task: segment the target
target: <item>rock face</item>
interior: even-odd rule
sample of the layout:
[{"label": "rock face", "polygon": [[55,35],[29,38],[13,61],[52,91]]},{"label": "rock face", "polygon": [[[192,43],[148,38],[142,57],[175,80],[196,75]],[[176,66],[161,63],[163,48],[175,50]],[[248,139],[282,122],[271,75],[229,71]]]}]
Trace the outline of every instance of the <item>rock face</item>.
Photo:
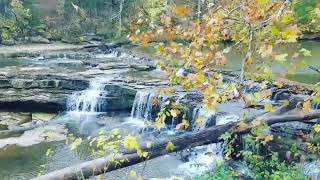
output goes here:
[{"label": "rock face", "polygon": [[8,148],[12,146],[26,147],[30,146],[44,142],[60,141],[65,140],[65,139],[67,135],[67,130],[61,125],[50,125],[52,126],[48,126],[40,127],[30,131],[26,131],[22,136],[17,137],[13,137],[5,139],[0,139],[0,149],[4,148]]},{"label": "rock face", "polygon": [[154,67],[143,63],[138,62],[125,54],[120,57],[113,57],[93,58],[85,60],[80,60],[83,58],[74,59],[57,57],[47,59],[46,56],[30,60],[26,59],[21,59],[22,63],[15,66],[6,66],[2,67],[0,62],[0,109],[4,111],[29,112],[52,112],[65,111],[68,99],[73,93],[82,91],[87,89],[91,81],[98,78],[104,80],[105,84],[105,91],[109,93],[100,98],[105,98],[103,106],[103,111],[126,110],[130,110],[132,106],[137,90],[162,85],[158,72],[152,73]]}]

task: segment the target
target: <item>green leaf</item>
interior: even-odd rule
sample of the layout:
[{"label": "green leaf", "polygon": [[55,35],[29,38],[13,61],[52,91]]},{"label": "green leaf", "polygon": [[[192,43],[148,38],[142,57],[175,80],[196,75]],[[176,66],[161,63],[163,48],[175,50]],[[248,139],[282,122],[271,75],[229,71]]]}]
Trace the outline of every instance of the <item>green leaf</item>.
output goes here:
[{"label": "green leaf", "polygon": [[264,6],[265,7],[269,2],[269,0],[258,0],[259,5]]},{"label": "green leaf", "polygon": [[176,147],[174,145],[172,142],[169,142],[166,147],[166,149],[169,153],[170,152],[174,151]]},{"label": "green leaf", "polygon": [[298,63],[298,67],[303,68],[307,66],[307,64],[304,60],[300,60]]}]

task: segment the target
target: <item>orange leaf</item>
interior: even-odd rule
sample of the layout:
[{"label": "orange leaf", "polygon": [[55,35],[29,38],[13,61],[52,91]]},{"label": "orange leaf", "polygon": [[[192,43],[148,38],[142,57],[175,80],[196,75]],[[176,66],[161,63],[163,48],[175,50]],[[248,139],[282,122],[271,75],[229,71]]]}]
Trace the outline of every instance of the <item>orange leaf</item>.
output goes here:
[{"label": "orange leaf", "polygon": [[304,113],[310,113],[312,109],[312,104],[310,100],[306,101],[303,103],[303,109],[302,109]]},{"label": "orange leaf", "polygon": [[174,8],[174,12],[177,16],[181,17],[185,17],[189,15],[191,11],[191,8],[187,6],[183,5],[185,6],[178,6]]}]

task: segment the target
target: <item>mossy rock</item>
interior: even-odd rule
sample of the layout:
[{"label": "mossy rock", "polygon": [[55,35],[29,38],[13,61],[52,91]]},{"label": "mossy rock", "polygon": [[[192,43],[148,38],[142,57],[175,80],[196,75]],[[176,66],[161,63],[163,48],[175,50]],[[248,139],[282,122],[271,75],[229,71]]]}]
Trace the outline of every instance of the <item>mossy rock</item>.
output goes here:
[{"label": "mossy rock", "polygon": [[8,125],[0,124],[0,131],[7,130],[8,130]]}]

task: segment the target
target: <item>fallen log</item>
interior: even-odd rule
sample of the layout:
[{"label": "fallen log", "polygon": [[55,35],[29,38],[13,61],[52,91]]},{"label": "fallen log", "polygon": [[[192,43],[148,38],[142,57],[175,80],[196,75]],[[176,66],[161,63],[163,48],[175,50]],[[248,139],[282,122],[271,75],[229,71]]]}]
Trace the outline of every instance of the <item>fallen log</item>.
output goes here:
[{"label": "fallen log", "polygon": [[[113,156],[110,155],[105,157],[99,158],[91,161],[85,162],[75,166],[69,167],[56,171],[47,174],[36,179],[52,180],[69,179],[88,178],[92,176],[98,175],[118,169],[130,166],[151,159],[170,153],[166,149],[167,144],[170,142],[175,146],[174,150],[170,152],[175,152],[183,150],[189,148],[212,143],[217,143],[221,141],[220,136],[226,132],[235,132],[240,134],[249,132],[255,126],[251,123],[245,128],[237,129],[238,123],[234,122],[223,125],[220,125],[197,132],[183,134],[183,135],[159,142],[152,146],[152,151],[150,151],[150,147],[146,145],[141,146],[144,151],[149,151],[149,156],[147,160],[139,157],[137,153],[125,154],[120,154]],[[296,121],[307,121],[315,119],[320,117],[320,111],[315,111],[308,114],[284,115],[280,116],[276,116],[264,117],[263,121],[267,124],[270,125],[277,123],[289,122]],[[118,165],[116,162],[122,160],[126,161]]]},{"label": "fallen log", "polygon": [[309,70],[310,69],[318,73],[320,73],[320,69],[316,68],[318,67],[313,66],[309,66]]}]

